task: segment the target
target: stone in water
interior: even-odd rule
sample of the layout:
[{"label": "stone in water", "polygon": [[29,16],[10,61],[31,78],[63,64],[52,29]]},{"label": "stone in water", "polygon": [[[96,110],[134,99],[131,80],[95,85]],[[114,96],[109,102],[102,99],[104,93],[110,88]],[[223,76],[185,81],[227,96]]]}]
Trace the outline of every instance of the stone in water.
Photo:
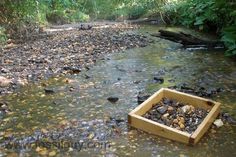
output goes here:
[{"label": "stone in water", "polygon": [[223,123],[221,119],[218,119],[214,121],[214,125],[219,128],[219,127],[223,126]]}]

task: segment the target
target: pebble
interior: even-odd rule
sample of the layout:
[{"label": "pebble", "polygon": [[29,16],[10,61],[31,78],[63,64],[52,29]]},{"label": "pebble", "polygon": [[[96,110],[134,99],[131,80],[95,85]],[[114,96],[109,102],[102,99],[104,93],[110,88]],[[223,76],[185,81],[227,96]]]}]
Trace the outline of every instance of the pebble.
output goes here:
[{"label": "pebble", "polygon": [[191,94],[196,95],[202,97],[211,97],[219,93],[224,91],[224,89],[220,88],[213,88],[207,89],[202,86],[198,86],[192,87],[186,83],[183,83],[173,86],[168,87],[168,88],[177,90],[182,92]]},{"label": "pebble", "polygon": [[185,123],[185,119],[182,117],[180,117],[179,120],[180,123],[184,124]]},{"label": "pebble", "polygon": [[[46,36],[42,38],[38,39],[37,36],[32,37],[32,42],[21,41],[14,47],[10,47],[7,49],[2,49],[0,48],[4,64],[0,68],[0,72],[5,75],[0,77],[0,87],[4,88],[1,92],[2,94],[11,92],[15,90],[15,86],[11,86],[11,80],[6,78],[21,78],[22,80],[26,79],[30,83],[35,82],[55,76],[69,74],[78,74],[83,70],[87,70],[99,60],[105,57],[106,54],[117,52],[124,52],[124,50],[149,45],[153,40],[138,33],[139,32],[131,34],[125,31],[131,30],[136,27],[123,24],[107,24],[106,28],[102,27],[94,29],[89,29],[85,31],[72,30],[70,31],[63,31],[56,33],[51,36]],[[85,76],[88,80],[91,76]]]},{"label": "pebble", "polygon": [[142,103],[150,97],[151,95],[147,93],[143,92],[139,92],[137,98],[138,104],[141,104]]},{"label": "pebble", "polygon": [[179,129],[184,129],[185,127],[185,125],[181,123],[180,123],[179,127],[181,128]]},{"label": "pebble", "polygon": [[213,124],[218,128],[223,126],[224,125],[222,120],[220,119],[216,119]]},{"label": "pebble", "polygon": [[67,66],[63,68],[63,70],[68,71],[73,74],[80,73],[81,72],[81,68],[79,66],[75,67]]},{"label": "pebble", "polygon": [[45,88],[44,90],[46,95],[47,94],[52,94],[56,92],[52,89],[50,88]]},{"label": "pebble", "polygon": [[72,152],[74,149],[71,147],[69,147],[68,152]]},{"label": "pebble", "polygon": [[190,106],[188,105],[186,105],[181,108],[183,113],[189,112],[190,110]]},{"label": "pebble", "polygon": [[173,121],[174,124],[177,124],[178,122],[177,118],[176,120],[175,118]]},{"label": "pebble", "polygon": [[116,103],[119,99],[118,97],[110,96],[112,97],[109,97],[106,99],[112,103]]},{"label": "pebble", "polygon": [[16,80],[16,85],[20,86],[24,86],[28,84],[28,81],[25,79],[20,79]]},{"label": "pebble", "polygon": [[163,114],[167,111],[167,107],[165,106],[160,106],[162,107],[158,107],[157,110],[159,113]]},{"label": "pebble", "polygon": [[11,85],[12,84],[12,80],[8,79],[8,78],[1,76],[0,77],[0,87],[7,87]]},{"label": "pebble", "polygon": [[167,118],[169,115],[169,113],[167,113],[162,116],[165,118]]},{"label": "pebble", "polygon": [[212,129],[210,130],[212,134],[215,134],[216,132],[216,130]]},{"label": "pebble", "polygon": [[10,71],[9,70],[5,68],[1,68],[1,73],[9,73]]},{"label": "pebble", "polygon": [[155,76],[153,79],[155,83],[163,84],[164,82],[164,78],[163,77],[159,77]]},{"label": "pebble", "polygon": [[168,112],[171,112],[175,109],[171,106],[168,106],[168,110],[167,108]]}]

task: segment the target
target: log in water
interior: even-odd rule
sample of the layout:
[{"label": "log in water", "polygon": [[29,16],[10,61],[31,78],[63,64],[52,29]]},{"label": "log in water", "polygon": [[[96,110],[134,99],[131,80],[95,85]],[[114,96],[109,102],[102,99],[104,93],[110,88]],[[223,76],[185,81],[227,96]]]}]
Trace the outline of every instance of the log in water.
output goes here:
[{"label": "log in water", "polygon": [[184,48],[192,48],[203,47],[208,49],[217,48],[224,48],[224,46],[223,42],[219,41],[212,41],[203,39],[199,37],[193,36],[193,35],[182,32],[176,32],[164,30],[159,30],[159,33],[155,34],[152,34],[152,36],[154,36],[166,39],[172,41],[182,44]]}]

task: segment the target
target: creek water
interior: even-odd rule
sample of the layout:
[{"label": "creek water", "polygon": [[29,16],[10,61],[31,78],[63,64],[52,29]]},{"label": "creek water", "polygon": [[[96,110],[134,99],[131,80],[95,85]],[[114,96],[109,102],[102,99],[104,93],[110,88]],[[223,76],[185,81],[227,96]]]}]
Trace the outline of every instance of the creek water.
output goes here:
[{"label": "creek water", "polygon": [[[55,149],[57,156],[168,156],[236,156],[236,126],[230,125],[225,125],[214,132],[209,131],[200,141],[196,146],[192,147],[155,136],[149,134],[135,129],[128,126],[127,119],[127,114],[138,105],[137,100],[137,96],[140,91],[144,91],[153,93],[163,87],[167,87],[182,83],[186,83],[191,86],[203,86],[208,89],[215,88],[224,88],[223,92],[211,98],[222,103],[221,110],[228,113],[236,118],[236,62],[231,58],[226,58],[221,50],[186,50],[181,48],[179,44],[157,38],[154,38],[155,42],[147,47],[128,50],[120,53],[107,55],[104,59],[99,61],[89,71],[84,71],[77,75],[59,77],[26,86],[19,89],[13,94],[0,97],[1,101],[7,101],[13,113],[2,118],[0,131],[1,133],[0,143],[4,143],[5,137],[14,137],[13,141],[20,139],[26,140],[38,131],[50,132],[70,121],[78,121],[78,127],[81,132],[78,136],[72,136],[74,141],[101,139],[109,142],[110,146],[105,148],[97,148],[86,146],[80,150],[76,149],[67,149],[63,150]],[[22,149],[10,149],[0,148],[0,156],[38,156],[36,148]],[[144,26],[134,32],[145,33],[143,34],[155,32],[160,28],[155,26]],[[162,73],[164,80],[164,84],[158,84],[153,81],[153,76]],[[44,89],[45,84],[56,92],[53,94],[45,94]],[[116,103],[112,103],[106,100],[110,96],[114,96],[120,98]],[[72,79],[71,83],[65,83],[66,78]],[[44,155],[54,150],[54,148],[50,148]],[[73,134],[72,130],[67,134]],[[178,28],[168,28],[171,29],[180,29]],[[109,119],[112,123],[107,122]]]}]

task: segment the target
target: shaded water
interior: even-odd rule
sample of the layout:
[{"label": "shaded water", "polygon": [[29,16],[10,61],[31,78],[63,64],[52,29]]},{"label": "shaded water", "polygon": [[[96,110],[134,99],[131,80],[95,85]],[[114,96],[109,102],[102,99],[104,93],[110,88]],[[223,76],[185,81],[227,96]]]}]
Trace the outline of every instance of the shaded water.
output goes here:
[{"label": "shaded water", "polygon": [[[54,78],[36,85],[30,85],[9,96],[1,97],[1,101],[7,101],[12,109],[14,113],[4,118],[1,122],[1,136],[0,141],[3,142],[4,136],[14,135],[16,137],[26,137],[43,128],[49,131],[53,130],[68,121],[77,120],[84,125],[78,126],[83,128],[83,132],[93,133],[97,136],[109,135],[104,139],[110,141],[111,147],[104,149],[86,149],[70,151],[57,151],[58,156],[72,155],[91,156],[178,156],[231,156],[236,155],[235,149],[236,145],[236,126],[225,125],[215,133],[209,132],[203,138],[195,147],[191,147],[161,138],[130,128],[127,124],[127,114],[137,106],[137,96],[139,91],[145,91],[153,93],[162,87],[166,87],[182,83],[187,83],[193,86],[203,86],[207,88],[216,88],[220,87],[226,90],[212,99],[222,103],[222,110],[228,112],[236,118],[236,62],[229,58],[224,57],[223,53],[219,51],[206,51],[202,50],[194,51],[189,51],[181,49],[179,45],[172,42],[156,38],[156,43],[144,48],[128,50],[124,53],[110,55],[89,70],[74,76],[70,76],[70,79],[75,80],[71,83],[65,83],[65,78]],[[0,156],[9,153],[17,153],[24,156],[29,155],[36,155],[35,150],[8,150],[0,149]],[[164,72],[164,83],[160,85],[153,83],[153,76],[160,72]],[[158,28],[149,26],[139,29],[140,33],[157,31]],[[110,126],[106,121],[107,117],[120,120],[119,124]],[[110,96],[114,96],[119,97],[119,101],[113,105],[105,99]],[[45,85],[56,90],[55,94],[45,95],[44,90]],[[78,136],[75,140],[80,141],[83,136]],[[85,80],[85,75],[92,77]]]}]

